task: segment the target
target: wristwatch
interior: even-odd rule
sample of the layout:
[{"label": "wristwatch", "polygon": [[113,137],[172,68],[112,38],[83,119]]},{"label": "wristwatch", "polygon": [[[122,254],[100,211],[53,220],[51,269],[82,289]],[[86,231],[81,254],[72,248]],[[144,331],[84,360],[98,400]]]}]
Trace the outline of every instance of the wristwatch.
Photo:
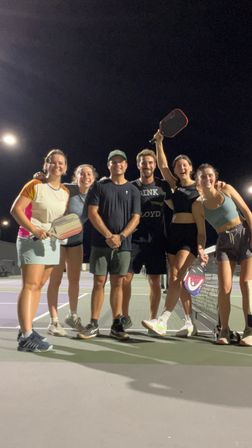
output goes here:
[{"label": "wristwatch", "polygon": [[126,238],[126,236],[122,233],[120,233],[120,239],[122,243]]}]

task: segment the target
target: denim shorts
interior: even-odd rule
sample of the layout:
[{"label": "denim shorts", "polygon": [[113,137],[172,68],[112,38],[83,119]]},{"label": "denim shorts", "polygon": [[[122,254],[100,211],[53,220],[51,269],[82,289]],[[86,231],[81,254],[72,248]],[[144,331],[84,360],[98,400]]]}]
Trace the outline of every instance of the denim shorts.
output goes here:
[{"label": "denim shorts", "polygon": [[228,260],[240,263],[241,261],[252,257],[252,252],[250,246],[250,230],[246,224],[241,223],[229,231],[221,232],[218,236],[216,247],[216,255],[217,261],[224,261]]}]

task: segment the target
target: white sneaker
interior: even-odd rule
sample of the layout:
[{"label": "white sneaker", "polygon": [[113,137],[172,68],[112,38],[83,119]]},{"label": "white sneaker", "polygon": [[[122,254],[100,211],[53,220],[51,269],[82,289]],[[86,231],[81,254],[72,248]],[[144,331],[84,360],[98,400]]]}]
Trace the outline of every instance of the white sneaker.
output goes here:
[{"label": "white sneaker", "polygon": [[167,324],[160,318],[157,319],[145,320],[142,321],[142,325],[149,330],[151,330],[156,334],[162,336],[166,336]]},{"label": "white sneaker", "polygon": [[252,346],[252,328],[250,327],[246,327],[242,336],[242,338],[239,343],[240,346]]},{"label": "white sneaker", "polygon": [[176,332],[175,336],[180,337],[189,337],[197,335],[197,329],[195,324],[194,324],[190,321],[185,321],[185,324]]},{"label": "white sneaker", "polygon": [[54,336],[60,336],[62,337],[67,335],[66,331],[64,329],[58,321],[55,321],[50,323],[47,330],[48,334],[50,334]]},{"label": "white sneaker", "polygon": [[149,337],[157,337],[158,336],[157,333],[152,330],[148,329],[147,334]]},{"label": "white sneaker", "polygon": [[229,328],[227,329],[221,329],[220,333],[219,334],[217,339],[216,344],[221,345],[229,345],[230,343],[230,330]]}]

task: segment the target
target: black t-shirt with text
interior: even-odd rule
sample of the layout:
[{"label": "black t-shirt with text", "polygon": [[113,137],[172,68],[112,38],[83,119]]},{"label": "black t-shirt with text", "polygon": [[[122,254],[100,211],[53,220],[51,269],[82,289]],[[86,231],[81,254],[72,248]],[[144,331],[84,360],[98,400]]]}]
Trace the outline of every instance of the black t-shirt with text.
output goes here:
[{"label": "black t-shirt with text", "polygon": [[139,226],[132,236],[132,242],[150,242],[159,241],[164,238],[164,211],[165,201],[171,198],[171,190],[169,184],[164,180],[155,177],[154,182],[150,184],[143,184],[140,179],[132,181],[132,184],[137,187],[140,192],[141,198],[141,212],[142,212]]}]

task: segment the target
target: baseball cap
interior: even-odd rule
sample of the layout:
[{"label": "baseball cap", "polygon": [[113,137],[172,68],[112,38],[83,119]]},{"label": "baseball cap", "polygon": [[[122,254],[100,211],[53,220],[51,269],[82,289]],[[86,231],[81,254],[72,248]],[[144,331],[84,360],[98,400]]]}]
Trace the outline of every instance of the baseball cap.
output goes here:
[{"label": "baseball cap", "polygon": [[111,151],[108,156],[108,161],[109,161],[115,156],[120,156],[125,160],[127,161],[127,157],[124,151],[122,151],[118,149]]}]

